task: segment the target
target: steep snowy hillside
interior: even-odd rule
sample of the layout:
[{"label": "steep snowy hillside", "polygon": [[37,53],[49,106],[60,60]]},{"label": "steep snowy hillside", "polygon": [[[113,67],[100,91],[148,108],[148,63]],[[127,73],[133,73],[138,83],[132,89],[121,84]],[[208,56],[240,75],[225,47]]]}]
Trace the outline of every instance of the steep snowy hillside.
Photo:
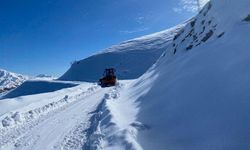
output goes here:
[{"label": "steep snowy hillside", "polygon": [[15,88],[20,85],[25,81],[29,78],[28,77],[18,74],[17,74],[0,69],[0,93],[7,91],[8,91]]},{"label": "steep snowy hillside", "polygon": [[[124,127],[114,131],[113,134],[131,135],[134,145],[137,149],[154,150],[152,149],[163,150],[169,149],[174,150],[234,150],[238,149],[242,150],[246,150],[250,149],[250,145],[249,141],[250,137],[250,91],[249,93],[250,85],[250,50],[250,23],[249,19],[250,11],[250,4],[249,0],[211,0],[197,16],[174,38],[174,43],[165,52],[165,53],[151,69],[132,85],[128,89],[130,98],[123,97],[125,100],[132,104],[129,108],[136,106],[132,112],[131,110],[129,116],[137,117],[137,125],[131,124],[126,124],[125,128],[127,132],[120,132]],[[127,111],[121,107],[112,111],[122,115],[118,118],[126,118]],[[132,125],[137,129],[137,132],[130,132]],[[133,98],[133,96],[142,95],[138,98]],[[103,126],[102,131],[105,131],[107,127]],[[108,102],[117,104],[118,106],[120,102]],[[123,144],[115,142],[118,146]]]},{"label": "steep snowy hillside", "polygon": [[[50,149],[57,150],[61,149],[112,150],[221,150],[250,150],[250,67],[250,50],[250,4],[249,0],[211,0],[196,17],[189,22],[174,36],[171,45],[167,42],[167,47],[155,64],[148,69],[140,78],[128,81],[120,81],[116,87],[102,88],[96,84],[71,82],[74,86],[47,93],[17,97],[10,99],[4,99],[0,101],[0,149],[34,149],[39,150]],[[126,55],[133,51],[111,49],[76,63],[72,67],[64,76],[66,81],[66,75],[73,80],[93,80],[98,77],[90,78],[92,70],[84,74],[88,69],[80,67],[83,63],[97,63],[101,60],[108,60],[107,55],[112,54],[112,58],[116,58],[117,52]],[[19,87],[20,91],[28,89],[29,93],[34,91],[29,87],[37,83],[41,91],[46,87],[53,89],[55,84],[64,84],[69,83],[64,81],[42,81],[43,86],[37,81],[31,81]],[[148,40],[156,38],[152,35]],[[157,44],[152,47],[157,48]],[[85,78],[80,78],[81,74]],[[115,63],[119,60],[114,59]],[[95,65],[91,67],[96,69]],[[141,53],[136,53],[141,56]]]},{"label": "steep snowy hillside", "polygon": [[171,29],[154,34],[139,38],[124,42],[118,45],[116,45],[104,51],[80,61],[75,62],[71,67],[59,80],[80,81],[97,81],[101,77],[103,72],[105,68],[113,67],[116,68],[119,79],[132,79],[137,78],[143,74],[146,70],[153,65],[162,53],[169,45],[172,42],[173,38],[179,30],[183,28],[184,25],[180,25]]},{"label": "steep snowy hillside", "polygon": [[175,36],[173,44],[165,52],[157,62],[142,76],[130,84],[126,85],[122,91],[118,92],[115,89],[99,106],[96,113],[101,115],[93,116],[93,128],[90,133],[94,138],[87,142],[87,148],[91,149],[94,144],[96,149],[156,150],[226,150],[236,150],[234,149],[246,150],[250,149],[250,145],[249,141],[250,137],[250,91],[250,71],[249,67],[250,61],[249,41],[250,37],[250,23],[249,19],[250,11],[250,4],[248,0],[223,0],[221,1],[213,0],[207,4],[201,12]]}]

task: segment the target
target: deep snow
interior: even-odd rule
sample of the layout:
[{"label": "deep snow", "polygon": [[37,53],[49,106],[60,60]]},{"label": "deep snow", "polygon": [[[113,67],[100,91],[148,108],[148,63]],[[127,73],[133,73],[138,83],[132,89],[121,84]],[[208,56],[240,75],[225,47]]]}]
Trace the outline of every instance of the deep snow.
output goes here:
[{"label": "deep snow", "polygon": [[97,81],[102,76],[104,69],[112,67],[116,68],[117,74],[120,79],[133,79],[137,78],[143,74],[146,70],[154,64],[162,53],[169,45],[178,31],[185,25],[183,24],[175,27],[161,32],[146,36],[127,41],[120,44],[114,46],[94,55],[80,61],[73,63],[71,67],[63,76],[59,78],[60,80],[75,81]]},{"label": "deep snow", "polygon": [[0,129],[0,149],[75,149],[83,143],[85,139],[79,139],[80,143],[72,145],[76,147],[68,147],[73,138],[83,136],[80,131],[78,135],[73,135],[69,136],[73,130],[80,126],[82,132],[90,126],[88,120],[91,116],[90,112],[94,110],[101,101],[107,89],[100,91],[101,88],[93,84],[83,83],[76,87],[75,87],[54,92],[12,99],[7,99],[0,102],[3,107],[0,112],[1,116],[0,118],[1,122]]},{"label": "deep snow", "polygon": [[[138,121],[150,127],[149,130],[139,131],[138,136],[138,141],[143,149],[148,150],[156,149],[161,150],[169,149],[172,150],[233,150],[238,149],[245,150],[250,149],[249,139],[250,141],[250,96],[249,91],[250,87],[249,50],[250,45],[249,41],[250,37],[250,23],[243,20],[250,14],[250,2],[247,0],[241,0],[237,1],[233,0],[212,0],[202,11],[197,17],[193,18],[194,21],[187,25],[182,32],[176,37],[172,47],[168,48],[165,53],[151,69],[139,79],[131,89],[141,87],[134,95],[144,92],[145,88],[151,88],[148,92],[137,100],[139,106]],[[144,85],[145,80],[152,83]]]},{"label": "deep snow", "polygon": [[[211,0],[198,15],[187,22],[185,26],[178,29],[178,34],[174,28],[175,35],[164,51],[164,52],[154,65],[138,79],[127,81],[119,81],[118,86],[107,88],[101,88],[95,84],[87,83],[74,83],[80,85],[73,87],[52,92],[0,100],[0,149],[91,149],[99,150],[103,149],[128,150],[164,150],[168,149],[173,150],[250,150],[250,96],[249,92],[250,86],[249,52],[250,24],[248,20],[250,4],[249,0]],[[84,70],[81,66],[87,59],[73,65],[73,69],[66,73],[68,79],[81,80],[93,80],[98,77],[88,78],[78,78]],[[117,50],[113,48],[103,53],[94,55],[89,63],[95,66],[97,61],[109,59],[104,54],[116,53],[127,54],[131,51],[127,49]],[[141,41],[152,41],[156,36],[149,36]],[[88,77],[93,70],[87,70]],[[132,47],[130,42],[124,42]],[[143,42],[150,45],[152,42]],[[52,81],[47,83],[53,85]],[[138,57],[134,55],[133,59]],[[117,46],[122,47],[122,44]]]},{"label": "deep snow", "polygon": [[[131,118],[127,115],[122,114],[120,116],[114,112],[116,105],[111,103],[113,103],[120,98],[120,92],[132,81],[120,81],[116,87],[106,88],[101,88],[95,84],[87,83],[82,83],[78,86],[49,93],[25,96],[12,99],[5,99],[0,102],[0,106],[5,109],[0,109],[0,149],[35,149],[39,150],[48,149],[109,149],[115,146],[119,146],[124,147],[124,142],[127,147],[131,147],[135,144],[130,144],[129,140],[128,133],[124,133],[118,130],[120,128],[125,130],[135,118]],[[116,128],[121,134],[116,136],[117,132],[110,133],[108,130]],[[133,110],[134,106],[125,103],[125,100],[124,103],[129,108],[123,110]],[[135,141],[133,137],[130,136],[131,142]],[[113,119],[119,119],[119,121],[113,122]],[[122,115],[126,118],[121,118]],[[131,114],[135,114],[132,111]],[[121,120],[123,123],[119,123]],[[117,122],[118,124],[113,124]],[[101,128],[106,130],[101,130]]]}]

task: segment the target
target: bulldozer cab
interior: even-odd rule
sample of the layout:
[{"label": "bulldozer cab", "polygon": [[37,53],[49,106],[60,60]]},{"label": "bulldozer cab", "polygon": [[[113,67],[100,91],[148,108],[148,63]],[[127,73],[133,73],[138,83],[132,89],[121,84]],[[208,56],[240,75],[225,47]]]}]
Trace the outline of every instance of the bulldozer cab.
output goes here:
[{"label": "bulldozer cab", "polygon": [[116,70],[113,68],[108,68],[110,69],[105,69],[104,73],[103,74],[104,77],[107,76],[105,77],[110,76],[115,76],[115,74]]},{"label": "bulldozer cab", "polygon": [[115,86],[117,81],[116,75],[115,74],[116,70],[113,68],[108,68],[107,70],[106,68],[103,74],[103,79],[102,77],[99,81],[99,85],[103,86],[101,87],[106,87]]}]

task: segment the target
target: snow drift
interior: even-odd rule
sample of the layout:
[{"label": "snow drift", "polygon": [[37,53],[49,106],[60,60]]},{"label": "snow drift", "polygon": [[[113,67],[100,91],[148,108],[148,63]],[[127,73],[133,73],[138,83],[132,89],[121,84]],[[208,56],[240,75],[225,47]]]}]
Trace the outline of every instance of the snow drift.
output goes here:
[{"label": "snow drift", "polygon": [[146,130],[139,131],[137,138],[139,143],[143,149],[148,150],[156,149],[161,150],[169,149],[172,150],[221,150],[250,149],[250,114],[250,71],[249,67],[250,61],[249,41],[250,37],[250,23],[247,19],[250,13],[250,4],[249,0],[241,0],[237,1],[233,0],[211,0],[198,15],[175,36],[172,46],[167,49],[164,54],[152,68],[132,85],[129,89],[137,89],[130,94],[136,95],[145,92],[145,88],[149,88],[149,91],[136,100],[139,104],[139,113],[135,115],[138,121],[150,128]]},{"label": "snow drift", "polygon": [[112,67],[116,68],[119,79],[133,79],[137,78],[147,71],[147,69],[153,65],[160,56],[164,50],[168,47],[171,42],[176,34],[184,25],[180,25],[171,29],[154,34],[124,42],[118,45],[113,46],[109,48],[104,51],[80,61],[74,62],[71,67],[59,80],[76,81],[97,81],[101,77],[103,72],[105,68],[109,68]]},{"label": "snow drift", "polygon": [[[96,80],[106,65],[120,64],[117,54],[129,56],[130,60],[124,59],[127,68],[130,62],[136,63],[135,58],[143,55],[139,52],[146,53],[144,49],[148,43],[150,48],[165,51],[153,66],[138,79],[131,81],[122,81],[115,87],[101,89],[96,85],[92,84],[81,85],[67,89],[63,89],[55,92],[15,98],[0,101],[1,108],[0,113],[1,126],[0,135],[0,149],[13,145],[13,149],[25,147],[42,149],[46,147],[50,149],[77,149],[90,149],[163,150],[167,149],[176,150],[250,150],[250,96],[249,92],[250,86],[249,49],[250,29],[250,2],[246,0],[220,0],[211,0],[196,17],[192,18],[183,28],[173,29],[174,36],[161,47],[164,42],[155,35],[137,39],[143,43],[138,51],[138,41],[124,42],[126,48],[122,48],[122,44],[86,59],[75,63],[71,68],[61,79],[68,80]],[[118,68],[118,73],[122,78],[138,77],[131,72],[127,77],[123,72],[119,72],[122,67],[114,66]],[[64,147],[56,146],[62,139]],[[26,125],[21,132],[18,126]],[[35,122],[30,127],[30,120]],[[101,59],[102,65],[97,65]],[[109,59],[115,61],[107,63]]]},{"label": "snow drift", "polygon": [[217,1],[213,0],[207,4],[197,16],[191,19],[189,23],[175,36],[172,44],[166,50],[157,62],[141,77],[128,85],[121,91],[117,94],[109,94],[108,98],[104,99],[102,106],[98,112],[100,115],[94,116],[94,121],[99,120],[99,124],[96,126],[93,136],[99,135],[97,140],[89,142],[101,149],[128,149],[163,150],[167,149],[174,150],[233,150],[237,149],[246,150],[250,149],[249,139],[250,141],[250,96],[249,92],[250,86],[250,71],[249,67],[250,62],[249,58],[250,21],[248,21],[250,4],[247,0],[242,0],[238,1],[230,0]]}]

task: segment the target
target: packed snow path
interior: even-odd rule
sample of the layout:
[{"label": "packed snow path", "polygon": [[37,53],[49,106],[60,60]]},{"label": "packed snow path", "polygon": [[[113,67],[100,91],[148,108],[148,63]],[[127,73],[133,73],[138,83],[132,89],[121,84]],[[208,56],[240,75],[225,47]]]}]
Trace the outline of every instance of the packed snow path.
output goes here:
[{"label": "packed snow path", "polygon": [[[92,124],[91,119],[94,113],[97,108],[103,101],[105,97],[114,88],[106,88],[102,89],[96,86],[89,94],[79,94],[75,100],[63,106],[51,111],[45,115],[43,115],[37,118],[22,124],[13,127],[1,129],[0,133],[0,149],[18,149],[34,149],[38,150],[51,149],[82,149],[84,145],[89,140],[85,131],[88,131]],[[82,93],[87,93],[83,91]]]}]

